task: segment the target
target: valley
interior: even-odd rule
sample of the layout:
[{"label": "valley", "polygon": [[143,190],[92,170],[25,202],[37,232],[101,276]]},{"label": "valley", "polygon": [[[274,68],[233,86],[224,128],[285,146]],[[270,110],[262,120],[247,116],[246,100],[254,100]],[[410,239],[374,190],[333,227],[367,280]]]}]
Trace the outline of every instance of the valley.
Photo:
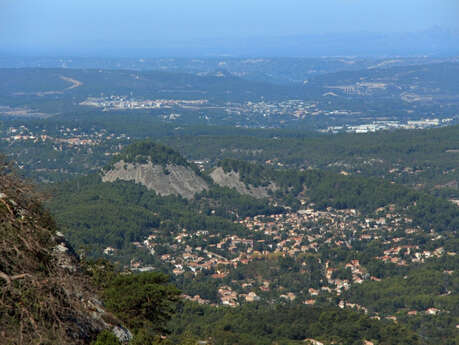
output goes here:
[{"label": "valley", "polygon": [[[458,182],[459,142],[455,77],[457,61],[420,65],[406,61],[397,66],[374,67],[375,60],[365,68],[316,73],[311,73],[307,83],[284,83],[221,71],[217,73],[74,69],[44,69],[0,70],[0,74],[14,83],[0,83],[3,114],[0,132],[0,147],[11,164],[9,169],[34,184],[46,197],[45,208],[66,240],[65,252],[75,249],[76,271],[91,292],[92,304],[74,304],[84,312],[98,303],[96,319],[88,323],[98,329],[84,334],[89,338],[110,337],[104,330],[115,327],[125,337],[136,339],[153,326],[154,315],[132,311],[129,299],[132,294],[150,299],[143,286],[161,290],[167,313],[154,335],[174,344],[190,343],[222,344],[226,343],[259,344],[341,343],[450,345],[456,341],[458,329],[458,263],[459,195]],[[46,116],[27,116],[35,111]]]}]

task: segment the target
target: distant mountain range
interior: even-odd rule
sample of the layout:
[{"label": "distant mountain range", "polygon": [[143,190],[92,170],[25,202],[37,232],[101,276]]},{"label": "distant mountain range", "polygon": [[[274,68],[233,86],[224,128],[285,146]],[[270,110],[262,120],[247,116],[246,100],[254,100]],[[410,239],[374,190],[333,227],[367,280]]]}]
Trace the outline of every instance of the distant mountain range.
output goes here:
[{"label": "distant mountain range", "polygon": [[459,31],[435,27],[425,31],[409,33],[367,33],[369,32],[313,34],[270,37],[266,36],[254,37],[221,37],[209,39],[174,41],[167,40],[157,41],[132,40],[119,42],[110,41],[102,42],[63,42],[52,47],[42,46],[15,47],[4,44],[0,56],[16,55],[35,56],[66,56],[119,57],[163,57],[167,56],[182,57],[212,57],[216,56],[249,57],[257,56],[270,57],[307,57],[340,56],[388,57],[397,56],[429,56],[438,57],[459,55]]},{"label": "distant mountain range", "polygon": [[[400,56],[454,56],[459,54],[459,32],[435,28],[427,31],[412,33],[347,33],[312,35],[304,35],[258,38],[249,38],[242,40],[225,42],[218,48],[213,50],[218,54],[226,54],[238,56],[268,56],[291,57],[351,56],[381,57]],[[209,49],[214,45],[209,44]],[[219,53],[220,49],[224,50]]]}]

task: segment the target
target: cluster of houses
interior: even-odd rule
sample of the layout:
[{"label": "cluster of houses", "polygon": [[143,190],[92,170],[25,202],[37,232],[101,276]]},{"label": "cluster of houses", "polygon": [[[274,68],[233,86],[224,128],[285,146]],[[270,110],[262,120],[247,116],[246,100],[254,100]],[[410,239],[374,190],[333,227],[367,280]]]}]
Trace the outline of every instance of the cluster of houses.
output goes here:
[{"label": "cluster of houses", "polygon": [[[196,274],[201,271],[213,271],[212,277],[217,278],[224,278],[228,273],[230,268],[236,268],[239,264],[248,264],[250,256],[247,254],[252,252],[253,244],[253,240],[240,238],[236,235],[226,236],[222,237],[217,234],[211,234],[207,231],[188,232],[185,228],[173,238],[173,243],[169,243],[170,253],[160,255],[160,259],[165,263],[173,266],[173,274],[180,275],[188,271]],[[155,246],[162,244],[160,237],[156,234],[152,234],[141,244],[153,254],[155,253]],[[192,246],[187,242],[192,241],[200,244],[197,246]],[[228,253],[232,254],[224,256],[222,253]]]},{"label": "cluster of houses", "polygon": [[[427,259],[435,257],[440,257],[444,255],[445,251],[443,247],[439,247],[432,251],[430,250],[421,250],[419,245],[403,245],[399,246],[392,247],[384,251],[384,255],[376,258],[385,262],[390,262],[396,264],[400,266],[406,266],[409,262],[416,263],[423,263]],[[454,252],[447,252],[446,254],[450,256],[454,256],[457,254]],[[396,238],[392,241],[395,242],[402,239]]]},{"label": "cluster of houses", "polygon": [[58,129],[57,133],[50,135],[46,129],[41,129],[36,131],[23,125],[16,127],[10,127],[5,131],[2,134],[0,139],[10,143],[25,141],[30,141],[34,143],[43,142],[50,142],[58,145],[54,147],[57,150],[62,150],[62,145],[71,146],[95,146],[106,140],[130,140],[125,134],[117,135],[108,132],[104,129],[88,132],[80,128],[74,128],[62,127]]},{"label": "cluster of houses", "polygon": [[324,112],[318,109],[316,103],[312,102],[308,102],[301,100],[285,100],[287,101],[275,102],[262,101],[258,102],[247,102],[242,104],[232,103],[227,104],[225,111],[229,114],[235,114],[237,115],[251,113],[261,115],[265,117],[280,116],[292,116],[298,118],[303,118],[307,116],[323,114]]},{"label": "cluster of houses", "polygon": [[146,99],[137,99],[121,96],[115,96],[114,95],[107,97],[91,97],[80,103],[79,105],[97,108],[102,108],[104,111],[117,110],[152,109],[171,108],[175,107],[184,108],[199,109],[199,107],[207,104],[208,100],[204,99],[192,100],[159,99],[150,100]]}]

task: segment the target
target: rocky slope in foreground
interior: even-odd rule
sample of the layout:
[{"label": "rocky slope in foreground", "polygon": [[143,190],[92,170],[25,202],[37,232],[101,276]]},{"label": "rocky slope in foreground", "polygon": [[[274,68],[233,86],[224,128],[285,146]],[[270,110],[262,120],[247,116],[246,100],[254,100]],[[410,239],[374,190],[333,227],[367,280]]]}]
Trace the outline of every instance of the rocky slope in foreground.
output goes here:
[{"label": "rocky slope in foreground", "polygon": [[89,344],[101,330],[118,326],[118,320],[104,310],[87,276],[83,273],[78,258],[59,232],[57,232],[53,220],[41,206],[29,188],[14,177],[6,174],[3,168],[0,174],[0,344]]}]

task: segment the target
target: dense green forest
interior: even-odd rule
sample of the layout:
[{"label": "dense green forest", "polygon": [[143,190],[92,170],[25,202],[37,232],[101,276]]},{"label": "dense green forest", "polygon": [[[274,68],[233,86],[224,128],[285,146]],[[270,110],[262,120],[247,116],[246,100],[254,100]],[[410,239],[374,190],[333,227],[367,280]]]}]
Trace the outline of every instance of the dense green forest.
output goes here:
[{"label": "dense green forest", "polygon": [[140,163],[144,164],[150,162],[155,165],[164,165],[171,164],[188,166],[190,165],[187,160],[183,158],[180,154],[170,148],[160,144],[155,143],[151,141],[146,140],[131,144],[118,155],[116,157],[116,161],[123,161],[127,163]]},{"label": "dense green forest", "polygon": [[375,321],[359,313],[341,310],[331,307],[313,307],[295,304],[279,305],[246,305],[238,309],[222,308],[217,309],[210,307],[185,304],[180,310],[176,317],[172,319],[171,324],[173,331],[172,340],[177,339],[180,343],[180,334],[192,335],[197,339],[209,339],[214,344],[271,344],[275,342],[279,344],[304,344],[306,338],[320,340],[326,343],[363,344],[365,340],[372,341],[376,344],[423,344],[422,340],[411,331],[390,321]]},{"label": "dense green forest", "polygon": [[452,331],[459,322],[459,301],[457,293],[459,286],[459,276],[458,272],[459,262],[458,257],[454,256],[431,261],[423,265],[411,269],[401,274],[394,273],[389,277],[379,282],[366,282],[362,285],[353,287],[347,294],[346,298],[353,302],[357,302],[366,305],[371,313],[378,313],[382,315],[397,315],[399,320],[408,325],[425,339],[436,339],[437,344],[453,344],[458,341],[457,332]]}]

